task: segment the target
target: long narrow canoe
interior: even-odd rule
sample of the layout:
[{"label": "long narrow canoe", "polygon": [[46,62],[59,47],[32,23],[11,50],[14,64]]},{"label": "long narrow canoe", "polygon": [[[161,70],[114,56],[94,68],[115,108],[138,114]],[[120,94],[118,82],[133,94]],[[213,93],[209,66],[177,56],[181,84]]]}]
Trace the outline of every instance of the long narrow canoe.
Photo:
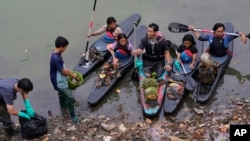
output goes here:
[{"label": "long narrow canoe", "polygon": [[[98,50],[100,54],[102,59],[97,59],[91,62],[92,61],[87,61],[86,62],[85,57],[82,57],[73,70],[79,72],[85,77],[91,72],[98,67],[104,63],[110,56],[110,54],[106,49],[107,44],[109,44],[104,41],[104,36],[103,36],[101,37],[91,45],[89,49],[94,47]],[[138,24],[137,25],[139,24],[141,17],[139,14],[134,14],[130,16],[129,17],[119,24],[119,26],[122,30],[127,36],[128,37],[132,34],[133,30],[133,24],[134,22]]]},{"label": "long narrow canoe", "polygon": [[[198,40],[195,38],[196,43],[196,47],[198,51],[195,66],[194,64],[194,69],[190,69],[189,66],[192,63],[183,63],[183,67],[185,68],[185,72],[181,66],[178,70],[176,67],[173,62],[173,69],[172,76],[173,76],[172,79],[178,82],[179,81],[186,82],[184,83],[189,83],[191,84],[186,84],[186,86],[188,85],[192,85],[192,82],[191,83],[189,79],[193,79],[192,75],[196,72],[199,62],[199,58],[203,52],[202,42]],[[181,103],[185,95],[186,95],[191,91],[186,89],[188,88],[185,88],[183,94],[183,96],[178,97],[180,98],[173,99],[169,98],[166,94],[165,99],[163,109],[166,114],[172,114],[177,108]],[[173,79],[176,77],[174,75],[182,75],[177,77],[179,78],[177,79]],[[192,87],[194,86],[190,86]]]},{"label": "long narrow canoe", "polygon": [[[144,116],[151,118],[152,118],[159,114],[160,111],[163,103],[164,98],[166,91],[167,85],[166,83],[160,84],[159,85],[157,90],[158,96],[156,100],[147,101],[147,99],[145,97],[145,90],[142,86],[142,83],[145,78],[146,80],[146,76],[143,70],[140,69],[139,71],[139,75],[140,91],[140,97],[142,109]],[[163,81],[167,81],[168,75],[167,71],[165,69],[164,71],[160,77],[157,79]]]},{"label": "long narrow canoe", "polygon": [[[217,87],[220,81],[223,77],[227,69],[232,57],[233,49],[233,42],[232,40],[229,44],[228,48],[230,53],[226,55],[221,57],[217,57],[211,56],[212,60],[213,60],[219,64],[219,66],[218,70],[217,75],[216,75],[213,83],[209,85],[205,85],[199,80],[198,79],[198,84],[194,93],[196,97],[196,101],[199,102],[206,102],[211,96]],[[232,33],[234,32],[234,28],[232,24],[233,23],[225,23],[225,31],[228,32]]]},{"label": "long narrow canoe", "polygon": [[[98,104],[98,103],[104,96],[108,94],[109,90],[110,90],[117,85],[117,84],[122,78],[122,77],[126,75],[128,71],[131,67],[134,62],[134,58],[132,55],[130,58],[124,59],[119,59],[119,64],[121,64],[119,68],[119,70],[121,77],[116,78],[116,77],[111,79],[110,84],[107,86],[96,87],[96,84],[93,86],[87,100],[90,105],[94,105]],[[136,29],[136,38],[138,41],[136,42],[137,44],[133,46],[135,47],[139,46],[140,40],[146,35],[147,27],[142,25]],[[133,33],[128,39],[129,43],[133,43],[134,35]],[[112,57],[111,57],[107,60],[112,60]]]}]

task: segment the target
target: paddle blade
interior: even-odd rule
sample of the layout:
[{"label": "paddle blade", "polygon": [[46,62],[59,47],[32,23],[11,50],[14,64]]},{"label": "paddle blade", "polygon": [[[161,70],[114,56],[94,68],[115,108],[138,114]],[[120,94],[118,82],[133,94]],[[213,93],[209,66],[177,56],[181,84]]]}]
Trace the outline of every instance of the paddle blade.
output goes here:
[{"label": "paddle blade", "polygon": [[247,34],[246,36],[249,40],[250,38],[250,34]]},{"label": "paddle blade", "polygon": [[183,24],[177,23],[170,23],[168,26],[169,31],[171,32],[178,33],[182,33],[190,31],[189,30],[188,26]]}]

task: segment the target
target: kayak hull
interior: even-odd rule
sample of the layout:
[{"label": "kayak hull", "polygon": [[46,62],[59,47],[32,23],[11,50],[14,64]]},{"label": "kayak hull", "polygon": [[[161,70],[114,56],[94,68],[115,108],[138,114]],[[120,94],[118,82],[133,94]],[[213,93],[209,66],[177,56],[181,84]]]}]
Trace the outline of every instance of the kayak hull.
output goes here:
[{"label": "kayak hull", "polygon": [[[98,104],[101,100],[102,99],[103,99],[105,95],[107,95],[110,90],[115,87],[120,80],[124,77],[132,66],[134,62],[134,57],[132,56],[128,57],[130,58],[124,59],[119,59],[119,63],[121,64],[119,71],[121,76],[122,77],[116,78],[111,79],[110,84],[111,85],[106,86],[102,86],[97,88],[95,83],[95,85],[92,88],[87,100],[90,105],[94,105]],[[147,27],[142,25],[136,29],[136,39],[140,39],[138,41],[144,37],[146,33]],[[130,43],[133,43],[134,38],[134,34],[133,34],[128,38],[128,42]],[[110,56],[108,60],[112,60],[112,56]],[[138,46],[140,42],[137,42],[136,46]]]},{"label": "kayak hull", "polygon": [[[233,49],[233,42],[232,40],[229,44],[228,48],[230,52],[230,54],[220,57],[212,57],[214,56],[210,57],[219,64],[218,72],[212,84],[208,85],[204,85],[201,81],[198,80],[198,84],[194,93],[195,95],[196,101],[202,103],[207,101],[210,99],[217,87],[224,75],[228,67],[232,57]],[[232,24],[233,23],[226,23],[224,24],[225,26],[226,32],[234,33],[234,28]]]},{"label": "kayak hull", "polygon": [[[83,75],[84,78],[94,70],[103,64],[110,56],[110,54],[106,49],[107,44],[109,44],[110,43],[105,43],[102,36],[91,45],[89,49],[93,47],[95,47],[99,52],[101,57],[99,58],[101,59],[96,59],[93,61],[86,61],[85,57],[86,56],[82,57],[73,70],[79,72]],[[127,36],[128,37],[132,34],[134,25],[133,23],[135,22],[138,25],[140,21],[141,17],[139,14],[133,14],[123,21],[119,26],[122,30]]]},{"label": "kayak hull", "polygon": [[[181,66],[178,70],[176,67],[174,64],[174,62],[172,68],[173,68],[172,73],[170,77],[173,77],[173,75],[182,75],[183,79],[180,79],[186,83],[190,83],[188,79],[193,79],[193,76],[196,71],[199,64],[199,58],[203,52],[203,48],[202,47],[203,43],[200,41],[196,39],[195,38],[196,43],[197,51],[198,49],[197,55],[196,62],[194,66],[194,69],[190,69],[189,65],[192,63],[183,63],[183,67],[185,68],[185,72]],[[188,88],[185,88],[183,94],[183,96],[181,98],[171,99],[167,96],[165,96],[164,105],[163,104],[163,109],[166,115],[167,114],[171,114],[175,112],[184,99],[190,92],[191,91],[186,89]],[[195,89],[195,86],[191,86],[191,87]],[[181,81],[179,80],[174,80],[177,81]],[[195,85],[196,85],[196,80],[195,83],[194,81]],[[190,85],[189,84],[186,84],[186,85]],[[167,91],[169,88],[168,86]],[[191,85],[193,85],[194,84],[190,84]]]}]

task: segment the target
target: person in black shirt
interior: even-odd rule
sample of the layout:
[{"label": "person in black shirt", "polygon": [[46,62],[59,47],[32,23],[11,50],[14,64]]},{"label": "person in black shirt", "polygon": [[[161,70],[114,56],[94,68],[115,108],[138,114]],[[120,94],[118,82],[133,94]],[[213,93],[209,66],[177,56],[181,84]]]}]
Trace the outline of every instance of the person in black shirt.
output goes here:
[{"label": "person in black shirt", "polygon": [[142,39],[138,49],[134,50],[133,53],[135,56],[140,55],[145,51],[145,52],[143,55],[143,68],[145,73],[147,77],[151,77],[152,72],[156,72],[158,78],[163,72],[165,67],[165,69],[168,71],[172,71],[171,62],[169,51],[169,45],[166,39],[161,35],[159,35],[159,27],[157,24],[153,23],[150,23],[147,30],[147,36]]},{"label": "person in black shirt", "polygon": [[197,53],[198,51],[195,45],[196,45],[196,43],[193,36],[191,34],[187,34],[185,35],[184,36],[182,41],[182,45],[179,46],[177,50],[177,60],[181,63],[190,63],[189,67],[191,68],[189,69],[193,69],[194,67],[194,66],[196,59]]}]

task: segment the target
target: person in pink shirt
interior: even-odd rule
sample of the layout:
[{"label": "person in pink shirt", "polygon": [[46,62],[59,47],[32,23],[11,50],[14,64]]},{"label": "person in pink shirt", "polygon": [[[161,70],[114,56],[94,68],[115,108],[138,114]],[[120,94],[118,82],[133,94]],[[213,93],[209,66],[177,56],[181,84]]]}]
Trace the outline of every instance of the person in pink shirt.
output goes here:
[{"label": "person in pink shirt", "polygon": [[128,44],[127,36],[123,33],[119,33],[117,37],[117,41],[112,44],[113,45],[107,46],[107,50],[112,54],[113,58],[114,67],[115,66],[119,65],[118,64],[119,59],[128,59],[126,58],[130,57],[131,53],[133,50],[133,45],[129,43]]}]

